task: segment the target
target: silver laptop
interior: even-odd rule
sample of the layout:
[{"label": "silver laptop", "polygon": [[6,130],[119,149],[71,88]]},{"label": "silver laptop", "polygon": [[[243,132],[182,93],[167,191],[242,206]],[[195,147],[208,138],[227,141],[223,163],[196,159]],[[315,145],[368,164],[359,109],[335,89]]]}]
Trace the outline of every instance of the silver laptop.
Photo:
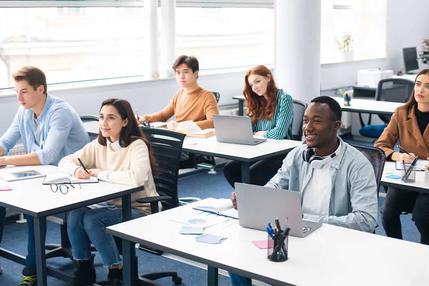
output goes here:
[{"label": "silver laptop", "polygon": [[238,116],[218,115],[214,115],[213,119],[215,128],[216,136],[218,142],[239,144],[248,145],[256,145],[266,141],[266,138],[254,138],[253,135],[252,126],[250,118],[246,116]]},{"label": "silver laptop", "polygon": [[267,225],[270,221],[274,226],[274,221],[277,217],[280,222],[282,229],[286,226],[291,228],[290,235],[296,237],[305,237],[320,227],[322,223],[305,220],[302,218],[301,197],[300,192],[274,189],[274,188],[260,186],[241,183],[236,183],[235,187],[237,198],[237,204],[239,224],[244,227],[261,230],[266,230]]}]

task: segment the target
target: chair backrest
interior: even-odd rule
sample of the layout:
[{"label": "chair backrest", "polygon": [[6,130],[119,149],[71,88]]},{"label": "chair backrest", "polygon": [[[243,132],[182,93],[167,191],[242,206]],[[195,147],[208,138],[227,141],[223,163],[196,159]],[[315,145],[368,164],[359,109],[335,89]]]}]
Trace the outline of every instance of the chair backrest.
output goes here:
[{"label": "chair backrest", "polygon": [[218,92],[213,92],[212,90],[212,92],[216,99],[216,102],[219,102],[220,98],[220,93]]},{"label": "chair backrest", "polygon": [[385,155],[384,151],[379,148],[372,146],[356,144],[352,144],[352,146],[359,150],[370,162],[373,168],[377,184],[377,197],[379,191],[380,183],[383,172],[385,160]]},{"label": "chair backrest", "polygon": [[142,127],[143,132],[150,143],[152,153],[155,160],[154,165],[153,175],[157,191],[159,195],[168,195],[173,199],[163,202],[163,209],[175,207],[179,205],[178,198],[178,192],[177,188],[178,180],[178,173],[182,149],[183,142],[185,135],[181,133],[174,132],[169,130],[157,128]]},{"label": "chair backrest", "polygon": [[301,140],[302,138],[302,131],[303,117],[307,104],[301,101],[294,99],[293,100],[293,117],[291,129],[290,139],[297,140]]},{"label": "chair backrest", "polygon": [[[381,101],[385,101],[405,103],[409,98],[412,92],[414,87],[414,83],[413,81],[401,78],[391,78],[385,79],[379,81],[376,91],[375,100]],[[382,115],[378,115],[383,122],[388,123],[390,120],[390,116]]]},{"label": "chair backrest", "polygon": [[97,116],[91,115],[81,115],[80,118],[83,123],[84,127],[88,133],[89,136],[91,140],[93,140],[98,137],[99,123],[99,119]]}]

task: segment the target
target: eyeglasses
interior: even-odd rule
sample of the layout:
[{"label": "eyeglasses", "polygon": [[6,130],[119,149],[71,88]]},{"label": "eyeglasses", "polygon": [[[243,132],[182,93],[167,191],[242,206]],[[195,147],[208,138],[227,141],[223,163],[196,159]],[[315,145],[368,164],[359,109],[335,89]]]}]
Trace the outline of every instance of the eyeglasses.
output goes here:
[{"label": "eyeglasses", "polygon": [[58,192],[64,195],[68,193],[69,189],[71,188],[75,189],[79,187],[80,189],[82,188],[80,184],[64,183],[66,184],[52,184],[51,183],[50,188],[53,193],[57,193]]}]

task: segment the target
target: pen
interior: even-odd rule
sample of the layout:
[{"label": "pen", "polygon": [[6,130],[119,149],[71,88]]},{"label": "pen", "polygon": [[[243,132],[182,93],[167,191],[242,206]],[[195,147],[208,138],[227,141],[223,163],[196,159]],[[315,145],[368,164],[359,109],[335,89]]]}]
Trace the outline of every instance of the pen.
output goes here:
[{"label": "pen", "polygon": [[81,166],[84,170],[86,173],[90,174],[89,171],[88,171],[83,163],[80,158],[77,158],[77,159],[79,162]]}]

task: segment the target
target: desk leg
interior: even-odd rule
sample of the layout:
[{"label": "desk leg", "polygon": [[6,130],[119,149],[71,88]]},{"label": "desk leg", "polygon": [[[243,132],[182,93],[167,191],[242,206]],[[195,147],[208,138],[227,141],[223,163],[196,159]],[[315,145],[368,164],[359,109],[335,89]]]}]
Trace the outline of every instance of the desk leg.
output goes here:
[{"label": "desk leg", "polygon": [[244,100],[238,100],[238,115],[243,116],[244,114]]},{"label": "desk leg", "polygon": [[[135,250],[134,243],[124,239],[122,239],[123,264],[123,284],[126,286],[136,285],[137,271],[137,260],[135,256]],[[122,196],[122,211],[123,221],[131,220],[131,194]]]},{"label": "desk leg", "polygon": [[45,249],[45,242],[42,238],[46,230],[46,218],[44,217],[34,216],[34,230],[35,244],[36,262],[37,284],[41,286],[47,285],[47,272],[46,268]]},{"label": "desk leg", "polygon": [[250,163],[248,162],[241,162],[241,173],[242,183],[250,183]]},{"label": "desk leg", "polygon": [[217,286],[218,284],[218,268],[213,267],[209,266],[208,267],[208,286]]}]

